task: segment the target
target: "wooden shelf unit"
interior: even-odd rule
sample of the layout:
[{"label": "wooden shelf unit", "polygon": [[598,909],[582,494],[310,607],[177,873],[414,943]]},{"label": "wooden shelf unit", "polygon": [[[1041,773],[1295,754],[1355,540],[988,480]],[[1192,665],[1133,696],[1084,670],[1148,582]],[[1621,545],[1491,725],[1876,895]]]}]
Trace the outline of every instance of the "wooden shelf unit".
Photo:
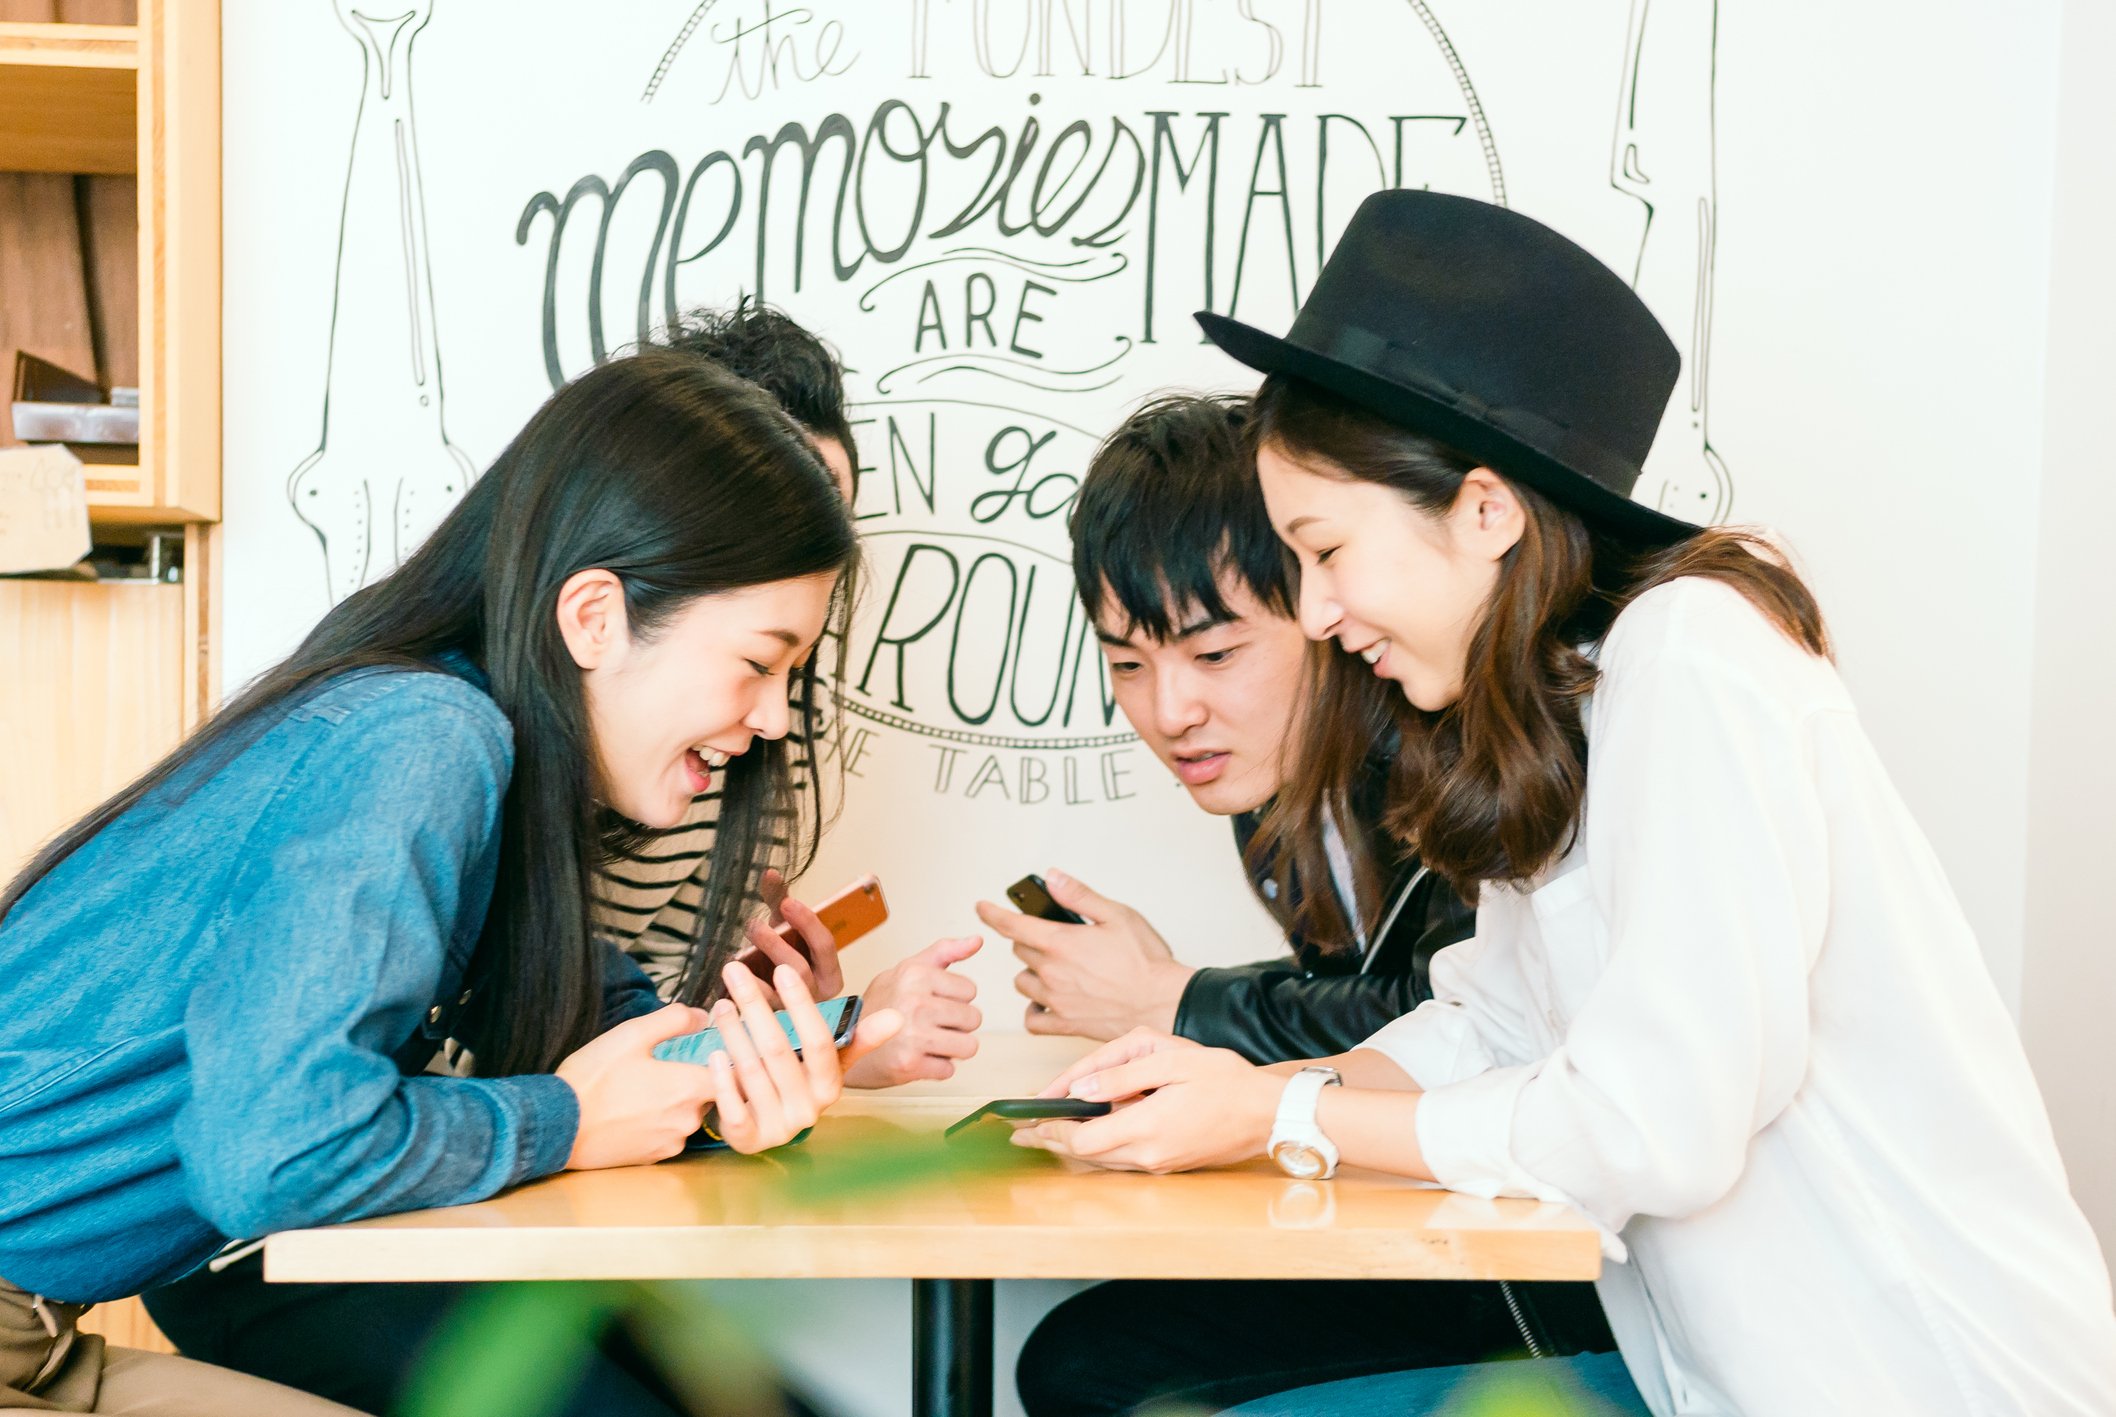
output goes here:
[{"label": "wooden shelf unit", "polygon": [[0,23],[0,171],[137,175],[138,374],[142,430],[136,466],[91,465],[88,496],[92,521],[173,525],[220,520],[220,44],[218,0],[140,0],[138,25]]},{"label": "wooden shelf unit", "polygon": [[57,173],[128,174],[140,170],[137,96],[140,62],[139,31],[137,26],[0,22],[0,170]]}]

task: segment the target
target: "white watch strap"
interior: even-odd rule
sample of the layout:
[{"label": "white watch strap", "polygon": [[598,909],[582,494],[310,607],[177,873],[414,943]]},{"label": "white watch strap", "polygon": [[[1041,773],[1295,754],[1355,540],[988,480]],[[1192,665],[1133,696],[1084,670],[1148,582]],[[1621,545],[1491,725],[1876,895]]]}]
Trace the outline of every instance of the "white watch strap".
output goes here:
[{"label": "white watch strap", "polygon": [[1334,1068],[1315,1067],[1301,1069],[1288,1082],[1282,1093],[1274,1120],[1273,1140],[1290,1135],[1304,1136],[1317,1130],[1316,1114],[1320,1092],[1324,1086],[1341,1084],[1341,1077]]},{"label": "white watch strap", "polygon": [[1283,1090],[1275,1117],[1270,1145],[1275,1147],[1282,1141],[1297,1141],[1306,1145],[1315,1145],[1335,1153],[1316,1121],[1320,1092],[1324,1087],[1342,1085],[1342,1077],[1336,1069],[1324,1066],[1311,1066],[1298,1071]]}]

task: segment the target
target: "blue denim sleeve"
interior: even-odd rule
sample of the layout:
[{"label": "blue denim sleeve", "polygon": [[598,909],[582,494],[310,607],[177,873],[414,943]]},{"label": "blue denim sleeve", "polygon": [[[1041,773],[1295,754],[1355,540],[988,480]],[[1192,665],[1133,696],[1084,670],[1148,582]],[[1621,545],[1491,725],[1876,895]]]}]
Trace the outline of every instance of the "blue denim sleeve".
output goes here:
[{"label": "blue denim sleeve", "polygon": [[391,1053],[416,1031],[441,986],[450,942],[478,932],[489,901],[502,801],[511,771],[511,734],[497,707],[477,689],[447,675],[407,674],[384,695],[365,698],[348,712],[311,714],[298,727],[313,736],[245,844],[245,864],[213,927],[216,967],[194,992],[186,1019],[193,1088],[174,1128],[188,1193],[197,1211],[225,1234],[240,1236],[485,1198],[508,1186],[564,1167],[579,1122],[570,1086],[552,1075],[470,1079],[400,1075]]},{"label": "blue denim sleeve", "polygon": [[603,937],[598,943],[603,952],[603,1010],[599,1031],[604,1031],[630,1019],[654,1012],[664,1005],[652,982],[636,962],[614,941]]}]

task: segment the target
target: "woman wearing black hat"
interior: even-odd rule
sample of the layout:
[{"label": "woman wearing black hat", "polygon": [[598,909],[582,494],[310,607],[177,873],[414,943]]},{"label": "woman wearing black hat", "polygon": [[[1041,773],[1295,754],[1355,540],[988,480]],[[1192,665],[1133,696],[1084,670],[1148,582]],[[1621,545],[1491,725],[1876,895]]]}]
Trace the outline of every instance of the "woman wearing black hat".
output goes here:
[{"label": "woman wearing black hat", "polygon": [[[1764,539],[1682,524],[1628,500],[1679,364],[1674,349],[1626,284],[1556,233],[1514,213],[1437,193],[1389,192],[1361,208],[1285,339],[1206,314],[1207,336],[1268,377],[1258,397],[1258,471],[1275,526],[1300,563],[1303,627],[1340,647],[1323,668],[1323,707],[1276,826],[1292,870],[1319,814],[1343,798],[1377,734],[1399,732],[1394,821],[1430,865],[1479,902],[1477,937],[1435,961],[1436,999],[1338,1059],[1261,1071],[1233,1056],[1146,1034],[1119,1040],[1060,1077],[1053,1091],[1137,1101],[1100,1121],[1044,1125],[1016,1139],[1110,1166],[1172,1170],[1271,1154],[1292,1174],[1326,1178],[1341,1159],[1478,1193],[1572,1203],[1606,1232],[1602,1296],[1623,1354],[1538,1364],[1632,1412],[2101,1414],[2116,1411],[2116,1328],[2106,1267],[2066,1179],[2024,1053],[1954,895],[1852,712],[1812,593]],[[1359,1379],[1264,1400],[1238,1411],[1283,1414],[1421,1411],[1439,1403],[1459,1371]],[[1309,933],[1343,933],[1323,892]]]}]

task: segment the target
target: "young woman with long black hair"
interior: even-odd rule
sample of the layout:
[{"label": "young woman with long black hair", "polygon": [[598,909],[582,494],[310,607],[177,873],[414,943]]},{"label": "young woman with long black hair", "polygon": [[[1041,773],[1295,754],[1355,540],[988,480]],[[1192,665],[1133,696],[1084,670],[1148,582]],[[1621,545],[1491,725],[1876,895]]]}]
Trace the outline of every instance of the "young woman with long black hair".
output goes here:
[{"label": "young woman with long black hair", "polygon": [[[1362,207],[1285,339],[1203,315],[1209,337],[1266,375],[1253,428],[1260,482],[1275,526],[1298,564],[1303,628],[1336,646],[1275,836],[1303,872],[1316,816],[1348,793],[1377,734],[1401,737],[1389,790],[1396,830],[1478,905],[1476,936],[1435,959],[1435,998],[1342,1057],[1273,1070],[1150,1034],[1116,1042],[1055,1085],[1090,1098],[1144,1098],[1097,1122],[1046,1125],[1018,1139],[1110,1166],[1177,1170],[1271,1153],[1292,1175],[1326,1178],[1340,1160],[1472,1192],[1569,1202],[1606,1233],[1602,1297],[1622,1352],[1516,1368],[1526,1382],[1560,1378],[1620,1411],[1806,1417],[1819,1413],[2106,1414],[2116,1410],[2116,1334],[2107,1269],[2066,1180],[2025,1053],[1942,871],[1864,735],[1836,671],[1815,597],[1768,541],[1733,530],[1699,530],[1628,499],[1677,373],[1677,352],[1627,285],[1561,236],[1513,212],[1430,192],[1390,192]],[[1459,1370],[1360,1378],[1243,1405],[1245,1414],[1350,1414],[1436,1411]],[[1310,897],[1318,933],[1342,933],[1325,891]]]},{"label": "young woman with long black hair", "polygon": [[[460,1283],[268,1284],[260,1253],[227,1255],[141,1297],[152,1318],[183,1355],[282,1383],[369,1412],[392,1411],[417,1374],[432,1335],[477,1287]],[[697,795],[679,824],[642,833],[637,846],[612,845],[590,878],[595,929],[637,961],[664,999],[692,1002],[685,986],[710,994],[718,987],[714,964],[696,942],[730,935],[756,905],[782,906],[800,932],[806,954],[787,950],[767,927],[749,932],[764,973],[778,961],[793,965],[817,999],[843,988],[834,942],[816,917],[787,895],[777,870],[764,870],[753,891],[717,895],[711,918],[700,914],[716,883],[726,883],[713,851],[724,783]],[[654,345],[710,362],[768,393],[808,436],[846,501],[852,500],[857,456],[846,408],[841,366],[827,344],[780,310],[747,299],[726,307],[694,310],[654,340]],[[847,1088],[875,1087],[952,1073],[954,1059],[976,1051],[974,984],[945,966],[978,947],[974,938],[942,940],[872,977],[861,992],[868,1009],[893,1008],[907,1019],[902,1030],[846,1073]],[[655,1366],[622,1325],[604,1332],[568,1399],[549,1417],[598,1417],[667,1409],[661,1398],[639,1396]],[[775,824],[770,837],[794,833],[798,850],[808,852],[826,815],[821,777],[810,758],[811,706],[797,685],[785,751],[798,819]],[[700,495],[714,492],[711,469],[698,469]],[[827,642],[818,655],[828,667],[833,657]]]},{"label": "young woman with long black hair", "polygon": [[[797,974],[781,968],[771,981],[808,1045],[796,1057],[748,968],[720,966],[742,943],[738,930],[701,936],[699,968],[719,972],[728,993],[709,1010],[660,1003],[638,968],[590,933],[592,871],[632,828],[673,825],[716,774],[726,780],[716,847],[723,892],[741,893],[788,809],[782,740],[813,679],[809,658],[856,548],[848,511],[809,439],[766,395],[703,360],[657,350],[605,363],[555,394],[413,558],[330,613],[302,645],[161,764],[59,837],[0,897],[0,1405],[118,1412],[154,1397],[157,1412],[342,1410],[290,1391],[168,1359],[108,1353],[73,1330],[79,1307],[181,1276],[234,1237],[479,1198],[557,1169],[637,1164],[676,1154],[711,1108],[728,1143],[750,1152],[787,1142],[837,1098],[842,1060]],[[653,1044],[711,1021],[727,1030],[730,1050],[705,1069],[653,1060]],[[446,1037],[470,1047],[474,1077],[417,1073]],[[850,1056],[880,1044],[899,1022],[886,1011],[862,1025]]]}]

